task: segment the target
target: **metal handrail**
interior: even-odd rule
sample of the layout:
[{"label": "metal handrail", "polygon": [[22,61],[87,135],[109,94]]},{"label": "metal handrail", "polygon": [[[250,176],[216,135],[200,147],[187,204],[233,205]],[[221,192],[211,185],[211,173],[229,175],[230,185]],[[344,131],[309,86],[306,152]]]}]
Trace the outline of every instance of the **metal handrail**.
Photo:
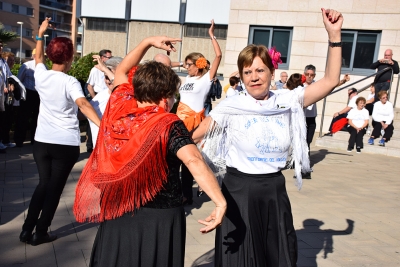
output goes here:
[{"label": "metal handrail", "polygon": [[[391,70],[392,74],[391,76],[391,80],[388,92],[388,100],[390,94],[391,86],[393,78],[393,70],[390,66],[386,68],[381,70],[365,77],[361,79],[350,84],[333,91],[327,95],[324,99],[322,112],[321,117],[320,129],[319,133],[319,137],[322,137],[322,133],[324,117],[325,113],[326,101],[327,97],[334,94],[339,92],[363,81],[369,78],[390,70]],[[370,85],[368,85],[359,90],[357,90],[358,93],[363,91],[367,89]],[[395,101],[396,101],[399,84],[399,77],[398,80],[396,91]],[[392,105],[395,106],[395,105],[396,104]]]}]

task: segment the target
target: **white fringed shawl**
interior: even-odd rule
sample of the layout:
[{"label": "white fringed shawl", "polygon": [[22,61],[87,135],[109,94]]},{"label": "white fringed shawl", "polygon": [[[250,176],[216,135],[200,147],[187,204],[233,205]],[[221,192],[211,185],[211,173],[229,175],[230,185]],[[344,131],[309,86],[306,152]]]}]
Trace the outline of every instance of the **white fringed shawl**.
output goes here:
[{"label": "white fringed shawl", "polygon": [[[255,140],[257,133],[246,132],[245,134],[238,131],[239,125],[243,125],[251,119],[255,117],[277,115],[285,113],[289,115],[289,131],[282,131],[284,140],[290,140],[290,148],[288,152],[289,166],[295,165],[296,185],[300,191],[302,184],[302,172],[310,172],[310,165],[308,153],[308,146],[306,140],[306,124],[303,109],[304,87],[300,87],[276,97],[272,91],[268,100],[262,101],[257,101],[249,95],[244,94],[230,97],[219,103],[217,107],[211,111],[210,115],[212,119],[204,138],[199,146],[206,161],[215,174],[220,184],[226,172],[225,157],[232,143],[234,135],[240,135],[240,138],[248,138],[248,140]],[[262,131],[269,131],[265,126]]]}]

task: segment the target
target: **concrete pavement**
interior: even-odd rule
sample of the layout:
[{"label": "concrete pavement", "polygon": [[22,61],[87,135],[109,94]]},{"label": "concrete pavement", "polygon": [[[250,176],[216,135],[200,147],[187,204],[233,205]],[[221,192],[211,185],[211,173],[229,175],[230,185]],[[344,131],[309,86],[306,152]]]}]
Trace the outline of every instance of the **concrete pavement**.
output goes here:
[{"label": "concrete pavement", "polygon": [[[349,153],[337,150],[312,146],[311,158],[314,170],[311,180],[304,180],[303,190],[298,191],[294,185],[293,170],[284,171],[287,182],[287,189],[292,205],[294,224],[298,236],[299,252],[298,266],[319,266],[324,267],[349,266],[400,266],[400,191],[400,162],[398,158],[377,155]],[[75,186],[89,154],[82,152],[79,160],[70,175],[52,224],[51,231],[59,236],[56,241],[35,247],[21,243],[18,239],[31,196],[38,181],[38,176],[30,145],[25,144],[23,148],[8,148],[6,154],[0,154],[0,267],[23,266],[41,267],[46,266],[87,267],[97,228],[96,224],[80,224],[75,221],[72,211]],[[213,266],[214,232],[204,235],[198,231],[200,227],[196,220],[207,217],[213,206],[207,197],[195,198],[194,205],[185,207],[187,214],[187,226],[185,266]],[[83,143],[80,151],[86,151]]]}]

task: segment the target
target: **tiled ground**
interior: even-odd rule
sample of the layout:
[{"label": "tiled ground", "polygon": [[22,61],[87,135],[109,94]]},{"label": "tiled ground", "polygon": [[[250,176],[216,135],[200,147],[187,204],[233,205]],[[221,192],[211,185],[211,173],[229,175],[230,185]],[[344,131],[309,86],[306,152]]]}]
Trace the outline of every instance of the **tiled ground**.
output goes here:
[{"label": "tiled ground", "polygon": [[[313,147],[311,158],[314,165],[314,171],[311,180],[304,180],[303,190],[298,191],[294,185],[291,169],[284,172],[287,178],[287,188],[292,205],[295,227],[298,235],[299,253],[298,266],[319,266],[323,267],[344,266],[348,267],[363,266],[400,266],[400,192],[400,159],[366,154],[358,154]],[[31,195],[38,181],[37,170],[32,156],[30,144],[22,148],[8,149],[7,154],[0,154],[0,267],[23,266],[32,266],[36,267],[49,266],[84,267],[88,265],[92,245],[97,229],[97,225],[76,223],[71,210],[74,198],[75,185],[88,155],[82,152],[80,160],[75,166],[67,183],[50,230],[60,237],[55,242],[35,247],[21,243],[18,238]],[[193,206],[186,207],[187,214],[187,232],[185,266],[213,266],[214,233],[203,235],[198,232],[200,225],[196,222],[200,218],[205,218],[212,209],[212,204],[206,197],[196,198]],[[81,151],[86,151],[83,144]]]}]

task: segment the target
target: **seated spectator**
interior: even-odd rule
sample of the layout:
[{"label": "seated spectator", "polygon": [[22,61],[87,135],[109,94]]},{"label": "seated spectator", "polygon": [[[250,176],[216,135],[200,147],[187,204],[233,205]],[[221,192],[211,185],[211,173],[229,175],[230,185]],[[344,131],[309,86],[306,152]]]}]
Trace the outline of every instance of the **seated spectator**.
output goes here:
[{"label": "seated spectator", "polygon": [[288,76],[287,72],[281,72],[280,75],[280,80],[276,82],[276,89],[286,89],[287,87],[286,82],[287,84]]},{"label": "seated spectator", "polygon": [[[385,142],[389,141],[393,134],[394,127],[393,126],[393,122],[394,116],[393,107],[392,103],[388,101],[388,96],[387,91],[382,90],[378,93],[379,101],[375,102],[372,115],[372,122],[373,130],[367,144],[374,145],[374,139],[382,135],[382,139],[378,142],[380,146],[385,146]],[[381,132],[383,129],[383,133]]]},{"label": "seated spectator", "polygon": [[356,144],[356,149],[357,153],[361,153],[361,149],[363,148],[363,137],[366,132],[366,128],[369,122],[369,116],[368,111],[364,108],[367,100],[363,97],[358,97],[356,101],[357,108],[352,108],[348,113],[347,117],[348,121],[348,130],[350,134],[350,138],[349,138],[347,151],[350,152],[354,149],[354,144]]},{"label": "seated spectator", "polygon": [[226,97],[228,97],[236,95],[239,93],[236,89],[239,83],[240,79],[234,76],[229,78],[230,87],[228,89],[226,93]]},{"label": "seated spectator", "polygon": [[372,115],[373,109],[373,105],[375,101],[375,87],[374,83],[371,83],[370,90],[370,94],[368,96],[366,100],[366,105],[365,107],[368,111],[370,116]]},{"label": "seated spectator", "polygon": [[[329,128],[329,132],[324,135],[325,136],[330,136],[338,130],[339,130],[348,123],[346,118],[348,113],[352,108],[356,108],[356,102],[358,93],[357,89],[353,88],[348,89],[348,93],[350,100],[347,106],[340,111],[334,113],[332,121]],[[347,122],[339,125],[342,125],[342,127],[338,127],[335,125],[336,127],[333,127],[335,123],[337,122],[339,123],[339,120],[341,120],[340,122]],[[343,120],[342,121],[341,119],[345,119]]]}]

